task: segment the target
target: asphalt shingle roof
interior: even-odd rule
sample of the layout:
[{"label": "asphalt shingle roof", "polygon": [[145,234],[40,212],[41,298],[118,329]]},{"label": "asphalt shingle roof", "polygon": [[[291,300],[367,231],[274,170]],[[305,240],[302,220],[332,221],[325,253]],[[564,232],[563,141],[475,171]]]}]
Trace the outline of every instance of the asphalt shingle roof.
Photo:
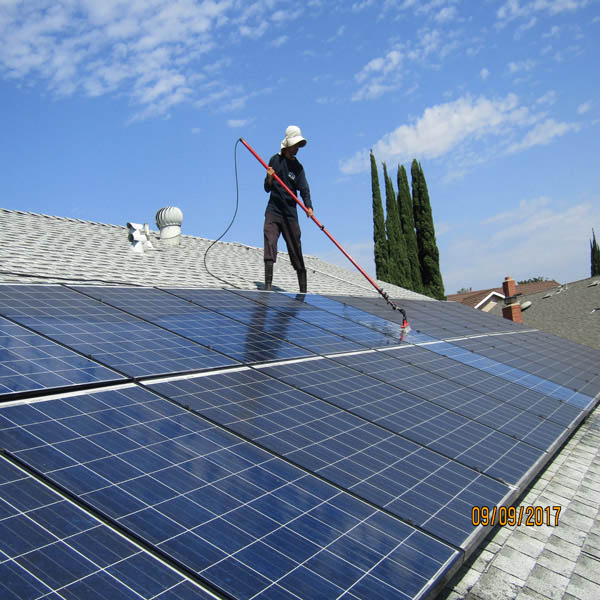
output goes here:
[{"label": "asphalt shingle roof", "polygon": [[[263,249],[232,242],[219,242],[212,247],[206,258],[208,272],[204,266],[204,255],[212,240],[185,235],[181,235],[181,245],[168,247],[160,241],[158,232],[151,232],[151,239],[154,249],[138,254],[131,249],[127,227],[5,209],[0,209],[0,254],[2,261],[0,268],[0,280],[7,282],[60,282],[123,283],[140,285],[210,287],[238,287],[244,289],[261,289],[264,278]],[[312,256],[305,256],[310,292],[322,294],[343,294],[378,297],[377,293],[364,277],[349,264],[349,269],[336,266]],[[297,291],[298,282],[287,253],[280,251],[275,267],[274,290]],[[432,299],[384,282],[377,282],[394,298]],[[216,274],[220,279],[213,277],[210,273]]]},{"label": "asphalt shingle roof", "polygon": [[[549,290],[542,291],[532,294],[519,296],[518,301],[522,304],[527,301],[531,301],[531,306],[522,312],[523,324],[528,327],[538,329],[600,350],[600,310],[594,310],[600,308],[600,284],[592,285],[596,281],[600,281],[600,277],[594,277],[562,285],[555,286]],[[490,314],[501,316],[503,304],[501,302],[491,310]]]}]

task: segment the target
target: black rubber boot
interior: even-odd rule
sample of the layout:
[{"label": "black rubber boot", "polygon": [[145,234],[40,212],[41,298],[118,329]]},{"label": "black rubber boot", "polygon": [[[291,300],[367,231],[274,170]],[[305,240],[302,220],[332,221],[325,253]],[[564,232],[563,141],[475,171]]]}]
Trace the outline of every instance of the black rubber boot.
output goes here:
[{"label": "black rubber boot", "polygon": [[307,293],[307,274],[306,270],[302,270],[304,271],[298,271],[297,273],[300,293]]},{"label": "black rubber boot", "polygon": [[273,261],[265,261],[265,280],[264,291],[272,291],[273,267]]}]

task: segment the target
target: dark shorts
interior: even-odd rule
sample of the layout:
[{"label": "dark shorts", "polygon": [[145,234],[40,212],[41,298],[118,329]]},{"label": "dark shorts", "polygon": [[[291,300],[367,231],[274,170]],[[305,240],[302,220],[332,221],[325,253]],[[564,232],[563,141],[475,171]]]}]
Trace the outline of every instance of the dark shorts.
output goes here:
[{"label": "dark shorts", "polygon": [[293,268],[297,271],[304,271],[305,267],[303,259],[301,244],[301,232],[299,224],[297,220],[289,219],[267,212],[265,216],[264,229],[264,260],[275,262],[277,257],[277,243],[280,235],[283,235]]}]

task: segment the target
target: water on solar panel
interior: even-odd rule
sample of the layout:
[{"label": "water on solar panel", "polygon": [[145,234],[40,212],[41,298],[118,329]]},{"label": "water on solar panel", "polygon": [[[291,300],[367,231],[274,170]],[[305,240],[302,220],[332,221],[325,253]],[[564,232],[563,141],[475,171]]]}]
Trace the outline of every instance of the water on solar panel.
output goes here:
[{"label": "water on solar panel", "polygon": [[295,317],[293,310],[282,312],[256,302],[237,294],[228,291],[184,289],[174,288],[167,290],[179,296],[264,332],[317,354],[324,354],[359,350],[364,347],[349,339],[315,326]]},{"label": "water on solar panel", "polygon": [[101,286],[84,286],[76,289],[112,305],[217,351],[245,364],[307,356],[313,353],[266,333],[257,328],[251,327],[196,304],[184,300],[167,292],[153,288],[120,288]]}]

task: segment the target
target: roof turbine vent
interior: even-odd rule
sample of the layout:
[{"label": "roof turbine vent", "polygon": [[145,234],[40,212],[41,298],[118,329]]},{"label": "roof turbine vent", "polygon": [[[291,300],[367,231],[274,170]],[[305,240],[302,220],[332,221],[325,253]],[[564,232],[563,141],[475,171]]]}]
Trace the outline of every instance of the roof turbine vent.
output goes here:
[{"label": "roof turbine vent", "polygon": [[157,211],[155,219],[157,227],[160,229],[160,236],[161,242],[167,245],[176,245],[180,244],[181,232],[181,227],[183,219],[182,211],[176,207],[166,207]]}]

